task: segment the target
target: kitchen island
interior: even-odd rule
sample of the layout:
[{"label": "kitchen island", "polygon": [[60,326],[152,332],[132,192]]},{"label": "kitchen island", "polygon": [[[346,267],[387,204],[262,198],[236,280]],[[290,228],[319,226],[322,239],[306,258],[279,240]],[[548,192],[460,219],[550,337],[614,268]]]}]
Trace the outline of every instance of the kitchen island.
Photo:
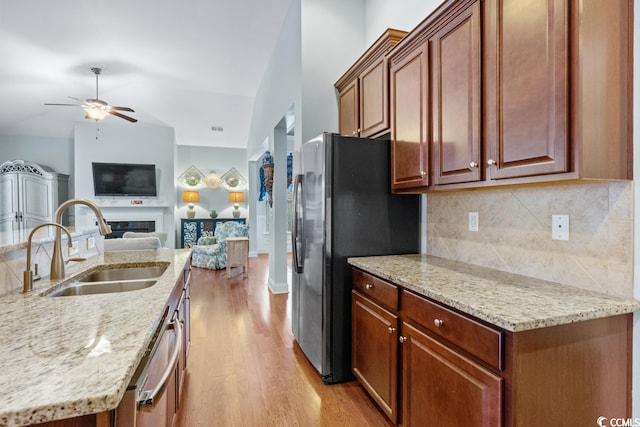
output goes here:
[{"label": "kitchen island", "polygon": [[22,426],[112,410],[117,407],[144,353],[169,299],[190,255],[190,251],[161,248],[157,250],[112,252],[93,257],[81,263],[84,269],[97,266],[118,264],[170,262],[169,266],[152,287],[128,292],[62,297],[47,297],[48,290],[70,280],[73,276],[60,281],[42,280],[34,283],[34,289],[31,293],[12,292],[0,298],[3,309],[0,315],[0,356],[4,362],[0,376],[0,426]]},{"label": "kitchen island", "polygon": [[631,416],[631,348],[632,313],[640,308],[640,300],[620,298],[555,283],[426,255],[391,256],[348,258],[353,268],[352,319],[352,360],[354,374],[391,421],[405,426],[434,425],[458,425],[485,427],[521,427],[551,425],[595,425],[599,417],[627,419]]}]

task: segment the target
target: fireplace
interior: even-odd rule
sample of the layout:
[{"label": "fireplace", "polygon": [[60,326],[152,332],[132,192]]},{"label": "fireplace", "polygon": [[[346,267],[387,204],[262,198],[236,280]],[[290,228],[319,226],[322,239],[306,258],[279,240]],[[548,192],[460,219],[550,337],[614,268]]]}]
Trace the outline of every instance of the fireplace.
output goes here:
[{"label": "fireplace", "polygon": [[126,221],[122,220],[114,221],[108,221],[107,219],[107,223],[111,226],[112,233],[104,237],[107,238],[121,238],[125,232],[129,231],[134,232],[155,232],[155,220],[142,220]]}]

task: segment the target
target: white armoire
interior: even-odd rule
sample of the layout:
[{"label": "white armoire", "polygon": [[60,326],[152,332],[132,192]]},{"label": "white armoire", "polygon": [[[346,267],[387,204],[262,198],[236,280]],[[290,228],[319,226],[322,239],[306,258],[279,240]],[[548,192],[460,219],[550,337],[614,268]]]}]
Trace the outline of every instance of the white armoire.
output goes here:
[{"label": "white armoire", "polygon": [[40,224],[54,221],[54,214],[56,209],[60,204],[68,199],[69,191],[69,176],[57,173],[45,166],[20,160],[6,161],[0,165],[0,232],[16,235],[32,229]]}]

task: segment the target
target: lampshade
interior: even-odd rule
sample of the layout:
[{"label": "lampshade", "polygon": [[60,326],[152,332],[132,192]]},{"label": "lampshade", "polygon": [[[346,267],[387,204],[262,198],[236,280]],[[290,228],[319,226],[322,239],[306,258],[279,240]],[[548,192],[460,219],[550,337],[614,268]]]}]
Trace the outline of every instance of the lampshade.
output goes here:
[{"label": "lampshade", "polygon": [[192,203],[195,202],[199,202],[199,192],[197,191],[184,191],[183,194],[183,199],[182,197],[183,202],[188,202]]},{"label": "lampshade", "polygon": [[236,203],[240,202],[244,202],[244,193],[242,192],[230,192],[229,195],[229,202],[233,202]]}]

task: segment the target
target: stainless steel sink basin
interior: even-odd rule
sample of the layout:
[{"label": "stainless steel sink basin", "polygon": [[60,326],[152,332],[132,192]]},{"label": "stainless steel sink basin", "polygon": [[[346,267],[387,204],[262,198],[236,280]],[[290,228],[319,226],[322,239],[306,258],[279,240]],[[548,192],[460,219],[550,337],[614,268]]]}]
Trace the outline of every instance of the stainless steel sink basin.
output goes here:
[{"label": "stainless steel sink basin", "polygon": [[80,278],[78,282],[99,282],[110,281],[131,280],[155,278],[161,276],[167,268],[167,265],[156,265],[154,266],[132,267],[115,268],[111,269],[97,270],[84,277]]},{"label": "stainless steel sink basin", "polygon": [[162,264],[145,265],[133,264],[130,266],[125,264],[121,264],[112,268],[105,266],[98,267],[94,270],[84,274],[66,284],[42,295],[51,297],[89,295],[98,294],[126,292],[148,288],[154,285],[159,277],[163,274],[169,265],[169,263],[160,263]]},{"label": "stainless steel sink basin", "polygon": [[47,296],[54,297],[68,296],[87,295],[120,292],[125,292],[143,289],[153,286],[156,282],[156,280],[132,280],[128,281],[120,281],[98,282],[87,283],[85,282],[74,282],[64,287],[47,294]]}]

